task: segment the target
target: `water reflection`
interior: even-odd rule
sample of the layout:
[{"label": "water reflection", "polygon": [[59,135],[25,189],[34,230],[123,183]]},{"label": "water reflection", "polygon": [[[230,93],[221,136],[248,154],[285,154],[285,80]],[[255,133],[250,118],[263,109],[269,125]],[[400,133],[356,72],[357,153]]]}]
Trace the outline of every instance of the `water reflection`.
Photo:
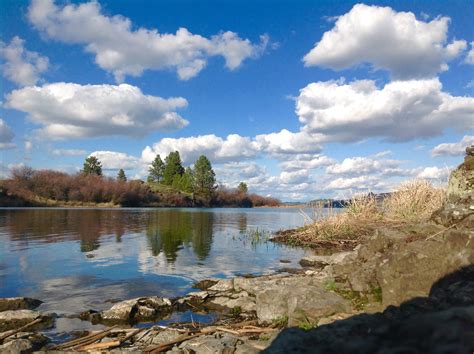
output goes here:
[{"label": "water reflection", "polygon": [[87,308],[110,307],[104,301],[111,298],[128,298],[147,295],[178,296],[188,291],[195,280],[212,277],[228,277],[236,274],[269,272],[280,267],[279,259],[291,259],[295,264],[306,252],[270,244],[264,244],[253,247],[238,236],[250,229],[274,230],[302,225],[303,219],[297,210],[265,209],[244,210],[240,209],[44,209],[0,209],[0,296],[31,296],[43,300],[48,310],[71,312],[81,311]]}]

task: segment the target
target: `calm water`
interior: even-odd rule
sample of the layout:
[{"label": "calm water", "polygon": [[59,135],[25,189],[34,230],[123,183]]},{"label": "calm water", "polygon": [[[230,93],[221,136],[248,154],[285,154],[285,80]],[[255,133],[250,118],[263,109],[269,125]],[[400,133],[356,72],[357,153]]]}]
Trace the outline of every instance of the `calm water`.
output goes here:
[{"label": "calm water", "polygon": [[[27,296],[37,298],[45,302],[40,309],[65,314],[77,313],[87,309],[102,309],[110,307],[109,299],[125,299],[141,296],[154,295],[172,297],[188,292],[195,281],[211,277],[228,277],[238,274],[270,272],[283,267],[297,266],[299,260],[307,251],[278,245],[268,242],[255,245],[246,234],[254,229],[274,231],[303,225],[304,220],[298,209],[82,209],[0,209],[0,297],[17,296]],[[284,264],[279,260],[290,260],[292,264]]]}]

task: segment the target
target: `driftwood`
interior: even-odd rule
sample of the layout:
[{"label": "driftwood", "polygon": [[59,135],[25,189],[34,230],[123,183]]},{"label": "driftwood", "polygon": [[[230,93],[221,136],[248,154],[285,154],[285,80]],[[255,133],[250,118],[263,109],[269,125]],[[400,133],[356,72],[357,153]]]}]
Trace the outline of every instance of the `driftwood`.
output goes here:
[{"label": "driftwood", "polygon": [[118,347],[125,342],[134,336],[145,330],[145,328],[140,328],[142,329],[137,329],[128,334],[124,337],[118,340],[101,343],[89,344],[76,349],[81,351],[98,350],[103,350]]},{"label": "driftwood", "polygon": [[107,336],[113,329],[117,327],[117,325],[115,325],[105,330],[101,331],[97,333],[93,333],[83,337],[64,343],[55,346],[49,349],[54,350],[60,350],[70,348],[76,349],[74,348],[78,347],[94,343],[94,342],[103,338]]},{"label": "driftwood", "polygon": [[42,322],[42,318],[38,318],[21,327],[17,329],[10,331],[7,333],[1,336],[0,337],[0,344],[3,343],[4,340],[20,332],[36,324]]}]

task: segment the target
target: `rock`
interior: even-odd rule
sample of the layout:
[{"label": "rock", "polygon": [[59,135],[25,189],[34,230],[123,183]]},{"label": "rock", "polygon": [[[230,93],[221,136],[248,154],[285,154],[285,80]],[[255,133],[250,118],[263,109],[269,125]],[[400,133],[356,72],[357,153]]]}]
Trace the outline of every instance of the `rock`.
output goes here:
[{"label": "rock", "polygon": [[156,345],[158,345],[166,343],[174,340],[183,334],[183,333],[177,330],[171,329],[166,329],[153,336],[153,337],[151,341],[151,344]]},{"label": "rock", "polygon": [[110,322],[124,322],[131,323],[156,319],[158,317],[167,314],[171,311],[172,305],[170,300],[166,298],[154,297],[148,297],[146,298],[137,298],[120,302],[114,305],[108,310],[101,312],[100,316],[103,321]]},{"label": "rock", "polygon": [[276,283],[269,287],[257,293],[256,299],[257,313],[258,320],[265,323],[269,323],[279,318],[288,318],[288,326],[300,325],[309,322],[315,325],[320,317],[327,316],[336,312],[346,312],[351,309],[349,302],[336,293],[325,291],[323,283],[313,282],[310,277],[290,277]]},{"label": "rock", "polygon": [[234,288],[233,279],[224,279],[220,280],[214,285],[208,288],[208,290],[213,291],[223,292],[224,291],[229,291],[234,290]]},{"label": "rock", "polygon": [[53,326],[54,320],[55,315],[50,313],[46,313],[29,310],[18,310],[16,311],[6,311],[0,312],[0,332],[19,328],[29,323],[38,318],[42,318],[42,322],[36,324],[28,329],[29,331],[49,328]]},{"label": "rock", "polygon": [[339,252],[328,256],[319,255],[315,255],[302,258],[299,262],[301,266],[306,267],[312,267],[321,269],[328,265],[334,264],[338,264],[342,262],[347,258],[354,256],[356,254],[353,252]]},{"label": "rock", "polygon": [[206,290],[212,286],[218,283],[219,279],[207,279],[200,281],[192,286],[194,288],[202,290]]},{"label": "rock", "polygon": [[474,233],[469,231],[449,230],[437,240],[428,241],[422,240],[399,245],[385,254],[376,267],[376,277],[382,291],[382,300],[384,306],[399,304],[414,297],[427,296],[433,283],[439,279],[463,267],[474,263]]},{"label": "rock", "polygon": [[223,334],[218,333],[211,335],[199,336],[183,343],[178,347],[181,349],[202,354],[227,353],[234,353],[237,344],[242,342],[239,338],[230,334],[225,333]]},{"label": "rock", "polygon": [[218,296],[220,297],[216,297],[209,301],[208,306],[215,309],[226,308],[232,310],[238,308],[243,312],[249,313],[250,312],[254,312],[256,309],[255,298],[247,296],[248,297],[231,298],[223,296]]},{"label": "rock", "polygon": [[25,339],[15,339],[17,340],[10,341],[2,345],[0,345],[0,352],[5,354],[9,354],[28,353],[33,351],[33,345],[29,340]]},{"label": "rock", "polygon": [[42,301],[26,297],[14,297],[10,298],[0,298],[0,312],[3,311],[13,310],[28,309],[32,310],[42,304]]}]

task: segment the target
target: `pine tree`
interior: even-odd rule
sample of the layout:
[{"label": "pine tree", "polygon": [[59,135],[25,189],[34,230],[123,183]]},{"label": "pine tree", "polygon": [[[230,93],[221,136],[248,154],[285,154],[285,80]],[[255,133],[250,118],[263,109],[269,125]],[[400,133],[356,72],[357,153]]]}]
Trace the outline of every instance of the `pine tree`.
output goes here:
[{"label": "pine tree", "polygon": [[120,169],[118,172],[117,176],[117,180],[119,181],[126,182],[127,180],[127,178],[123,169]]},{"label": "pine tree", "polygon": [[163,182],[163,178],[164,168],[165,166],[159,154],[158,154],[153,161],[149,169],[149,175],[147,181],[150,182],[154,182],[161,183]]},{"label": "pine tree", "polygon": [[193,172],[191,168],[187,167],[184,174],[181,177],[180,189],[185,192],[190,193],[194,192],[193,191]]},{"label": "pine tree", "polygon": [[238,192],[243,193],[247,193],[248,191],[248,187],[246,183],[244,182],[240,182],[237,188]]},{"label": "pine tree", "polygon": [[211,164],[209,160],[205,155],[201,155],[196,162],[194,167],[193,180],[193,189],[196,194],[207,197],[211,196],[216,187],[216,181],[215,174],[212,168]]},{"label": "pine tree", "polygon": [[184,174],[184,168],[183,168],[179,152],[175,151],[170,153],[166,158],[165,163],[163,174],[163,184],[168,185],[172,185],[176,175],[180,176]]},{"label": "pine tree", "polygon": [[84,174],[95,174],[101,176],[102,174],[102,167],[101,163],[96,156],[90,156],[86,158],[81,171]]}]

